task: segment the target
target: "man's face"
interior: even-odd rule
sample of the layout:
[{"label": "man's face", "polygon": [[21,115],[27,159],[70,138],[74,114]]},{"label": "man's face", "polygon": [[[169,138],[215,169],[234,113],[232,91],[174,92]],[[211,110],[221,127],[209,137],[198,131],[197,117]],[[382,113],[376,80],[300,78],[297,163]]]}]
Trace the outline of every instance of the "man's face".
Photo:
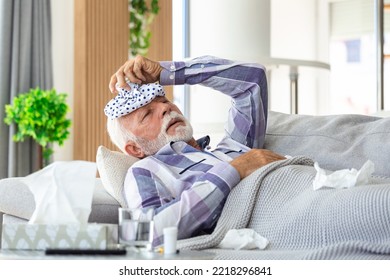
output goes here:
[{"label": "man's face", "polygon": [[164,97],[156,97],[152,102],[140,108],[124,117],[124,126],[128,129],[136,136],[136,143],[142,148],[145,155],[149,155],[154,154],[166,144],[172,141],[189,141],[193,136],[193,131],[191,125],[184,117],[178,108]]}]

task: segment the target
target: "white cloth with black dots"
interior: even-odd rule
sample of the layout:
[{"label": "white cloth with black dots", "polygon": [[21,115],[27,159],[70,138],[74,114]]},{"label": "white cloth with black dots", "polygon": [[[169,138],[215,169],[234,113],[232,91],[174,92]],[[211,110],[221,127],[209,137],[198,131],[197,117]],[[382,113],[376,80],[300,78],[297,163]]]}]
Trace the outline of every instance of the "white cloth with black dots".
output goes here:
[{"label": "white cloth with black dots", "polygon": [[117,96],[108,102],[104,109],[105,115],[112,119],[118,118],[126,115],[149,103],[158,96],[166,96],[163,88],[160,84],[156,83],[152,83],[140,85],[129,82],[127,82],[131,89],[129,90],[116,86],[118,92]]}]

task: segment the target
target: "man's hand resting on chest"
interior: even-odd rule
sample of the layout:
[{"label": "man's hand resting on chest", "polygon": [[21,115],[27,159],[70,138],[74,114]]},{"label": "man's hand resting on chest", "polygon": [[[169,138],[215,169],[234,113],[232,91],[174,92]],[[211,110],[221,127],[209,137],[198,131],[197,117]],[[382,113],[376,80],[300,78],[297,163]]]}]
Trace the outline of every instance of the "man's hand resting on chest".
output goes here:
[{"label": "man's hand resting on chest", "polygon": [[261,149],[253,149],[248,152],[232,160],[230,164],[239,172],[241,180],[242,179],[248,176],[256,170],[261,167],[272,162],[286,159],[285,157],[275,153],[269,150]]}]

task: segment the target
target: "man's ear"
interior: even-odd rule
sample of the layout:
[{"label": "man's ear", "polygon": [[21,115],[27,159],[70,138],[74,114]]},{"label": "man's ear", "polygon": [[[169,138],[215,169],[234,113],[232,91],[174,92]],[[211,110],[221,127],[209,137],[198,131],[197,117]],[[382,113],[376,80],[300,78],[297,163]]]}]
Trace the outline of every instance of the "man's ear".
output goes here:
[{"label": "man's ear", "polygon": [[141,159],[145,157],[145,155],[143,151],[136,143],[132,141],[128,141],[126,144],[125,149],[126,153],[130,155]]}]

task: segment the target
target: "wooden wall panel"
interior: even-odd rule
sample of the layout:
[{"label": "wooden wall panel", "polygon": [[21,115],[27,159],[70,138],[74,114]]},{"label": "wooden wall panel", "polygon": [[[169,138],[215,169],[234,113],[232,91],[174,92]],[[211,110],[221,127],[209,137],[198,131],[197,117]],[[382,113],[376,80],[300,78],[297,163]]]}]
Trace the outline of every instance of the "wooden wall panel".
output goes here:
[{"label": "wooden wall panel", "polygon": [[[147,55],[147,57],[153,60],[158,61],[172,60],[172,0],[160,0],[159,2],[160,10],[158,14],[155,18],[151,26],[151,45]],[[173,90],[170,86],[165,88],[167,97],[171,100],[173,100]]]},{"label": "wooden wall panel", "polygon": [[[109,79],[116,69],[126,61],[128,53],[128,27],[129,17],[127,0],[75,0],[74,4],[75,8],[75,33],[74,106],[74,160],[82,160],[95,161],[98,146],[103,145],[113,150],[116,149],[109,139],[106,129],[106,118],[103,112],[104,106],[113,96],[108,89]],[[172,29],[171,20],[172,0],[160,0],[161,11],[155,20],[152,30],[152,41],[149,55],[152,59],[161,60],[170,60],[172,56]],[[171,95],[171,89],[168,90]]]},{"label": "wooden wall panel", "polygon": [[108,89],[109,79],[116,69],[126,61],[128,50],[128,7],[127,0],[76,0],[75,5],[75,54],[74,115],[74,159],[95,161],[97,146],[102,145],[114,149],[106,132],[106,118],[103,112],[103,108],[112,95]]},{"label": "wooden wall panel", "polygon": [[151,34],[152,32],[151,41],[151,45],[147,56],[152,59],[157,61],[166,60],[170,60],[172,57],[172,0],[160,0],[159,3],[160,9],[159,13],[155,18],[151,26]]}]

